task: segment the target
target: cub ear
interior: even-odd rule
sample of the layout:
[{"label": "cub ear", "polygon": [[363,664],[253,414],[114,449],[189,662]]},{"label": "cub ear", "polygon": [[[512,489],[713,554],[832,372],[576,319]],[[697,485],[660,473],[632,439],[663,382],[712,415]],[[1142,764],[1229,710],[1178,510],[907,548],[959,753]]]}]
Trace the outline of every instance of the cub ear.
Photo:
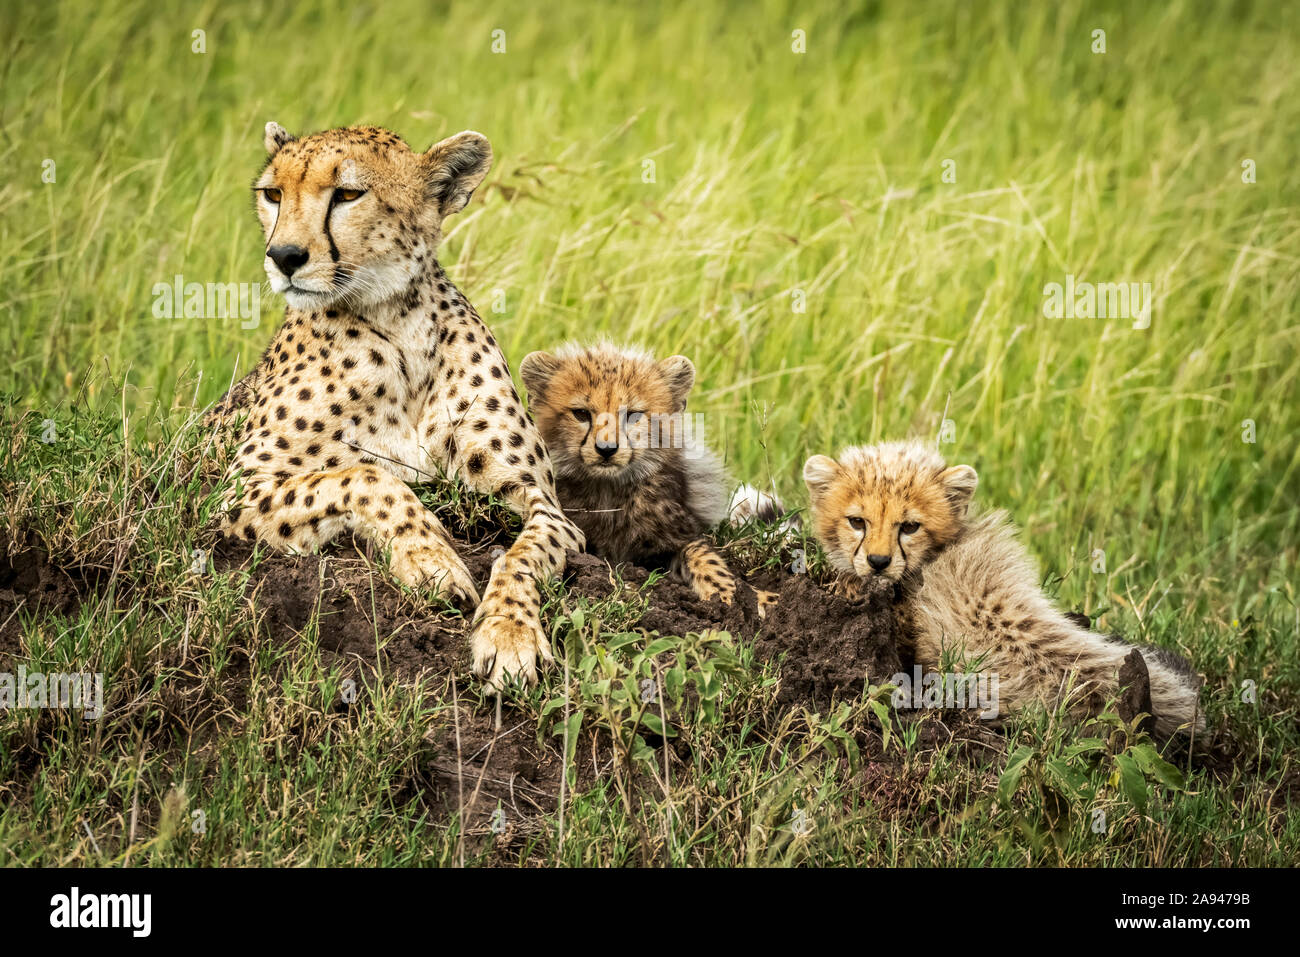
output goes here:
[{"label": "cub ear", "polygon": [[275,156],[282,147],[296,138],[274,121],[266,122],[264,133],[264,146],[269,156]]},{"label": "cub ear", "polygon": [[684,356],[676,355],[663,360],[659,364],[660,370],[676,403],[684,408],[687,396],[693,387],[696,375],[696,371],[692,362]]},{"label": "cub ear", "polygon": [[840,465],[830,457],[823,455],[815,455],[808,459],[803,468],[803,477],[814,503],[819,501],[838,477],[841,471]]},{"label": "cub ear", "polygon": [[525,356],[519,367],[520,377],[528,392],[531,401],[535,402],[541,400],[544,395],[547,385],[557,370],[559,364],[556,357],[543,351],[535,351]]},{"label": "cub ear", "polygon": [[486,137],[474,131],[464,131],[441,141],[432,146],[423,156],[427,172],[427,180],[430,196],[438,205],[444,217],[462,210],[491,167],[492,149]]},{"label": "cub ear", "polygon": [[961,516],[965,515],[978,484],[978,477],[976,471],[968,465],[958,465],[945,469],[940,476],[940,481],[953,508],[956,515]]}]

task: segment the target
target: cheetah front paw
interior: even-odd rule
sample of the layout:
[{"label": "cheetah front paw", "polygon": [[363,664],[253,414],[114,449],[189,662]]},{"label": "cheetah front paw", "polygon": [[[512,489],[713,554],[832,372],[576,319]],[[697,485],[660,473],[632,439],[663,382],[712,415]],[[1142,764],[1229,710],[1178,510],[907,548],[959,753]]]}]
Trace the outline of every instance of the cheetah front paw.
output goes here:
[{"label": "cheetah front paw", "polygon": [[563,520],[563,536],[571,540],[571,548],[576,551],[581,552],[585,552],[587,545],[586,534],[574,523],[565,516],[562,516]]},{"label": "cheetah front paw", "polygon": [[431,587],[441,596],[453,601],[465,603],[472,607],[479,605],[479,595],[473,579],[460,557],[450,546],[420,544],[399,549],[395,546],[390,567],[395,578],[414,588]]},{"label": "cheetah front paw", "polygon": [[488,692],[499,692],[507,682],[519,681],[531,686],[537,679],[539,659],[543,667],[554,661],[550,645],[538,619],[515,606],[502,603],[499,609],[493,608],[499,604],[490,596],[480,606],[471,634],[471,651],[474,673],[482,679]]}]

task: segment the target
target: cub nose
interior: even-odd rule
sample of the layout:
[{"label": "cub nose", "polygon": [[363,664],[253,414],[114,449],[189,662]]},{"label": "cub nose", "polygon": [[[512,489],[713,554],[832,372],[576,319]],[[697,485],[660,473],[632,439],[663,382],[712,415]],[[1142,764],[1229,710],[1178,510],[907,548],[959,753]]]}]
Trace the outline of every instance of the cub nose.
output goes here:
[{"label": "cub nose", "polygon": [[874,571],[882,571],[888,567],[891,563],[892,559],[892,555],[874,554],[870,554],[867,558],[868,563]]},{"label": "cub nose", "polygon": [[607,459],[611,458],[617,451],[618,447],[616,443],[612,444],[608,444],[597,440],[595,447],[598,453],[602,458]]},{"label": "cub nose", "polygon": [[267,254],[286,277],[289,277],[309,260],[309,253],[307,249],[296,245],[277,245],[269,248]]}]

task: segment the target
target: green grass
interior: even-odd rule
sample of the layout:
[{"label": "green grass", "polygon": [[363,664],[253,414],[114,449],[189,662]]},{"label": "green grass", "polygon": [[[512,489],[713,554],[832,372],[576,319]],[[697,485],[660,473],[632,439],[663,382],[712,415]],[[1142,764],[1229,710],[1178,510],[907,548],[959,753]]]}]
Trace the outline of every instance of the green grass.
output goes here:
[{"label": "green grass", "polygon": [[[803,500],[799,469],[808,455],[876,439],[938,434],[945,407],[955,439],[944,451],[980,471],[980,501],[1010,509],[1059,597],[1131,637],[1179,649],[1207,675],[1211,725],[1233,757],[1142,810],[1124,802],[1105,767],[1086,767],[1094,802],[1116,802],[1105,840],[1077,827],[1063,843],[1045,842],[1052,802],[1031,780],[1011,810],[991,806],[1003,753],[983,770],[922,744],[888,813],[864,794],[861,767],[824,745],[826,714],[795,730],[767,714],[758,744],[742,733],[764,679],[735,680],[721,724],[699,728],[698,767],[647,806],[628,808],[615,781],[570,795],[563,849],[554,821],[509,858],[570,863],[1294,863],[1300,668],[1297,549],[1300,538],[1300,349],[1299,14],[1288,5],[1221,3],[1023,5],[766,3],[618,11],[519,4],[322,4],[313,11],[234,3],[185,10],[111,1],[5,8],[0,129],[0,330],[10,443],[4,466],[5,523],[66,561],[108,570],[107,583],[75,621],[29,621],[30,655],[68,662],[100,655],[111,673],[139,680],[139,707],[99,734],[49,719],[0,718],[0,860],[81,863],[123,859],[137,806],[134,863],[452,863],[465,854],[459,827],[416,799],[423,728],[447,717],[419,688],[385,679],[365,716],[329,711],[330,673],[310,647],[268,648],[232,580],[195,583],[184,572],[211,506],[180,463],[202,439],[177,429],[187,409],[211,401],[260,354],[281,307],[267,295],[262,323],[153,317],[154,283],[262,281],[260,238],[246,188],[262,161],[261,126],[273,118],[296,132],[366,121],[394,128],[419,148],[465,127],[489,136],[497,163],[470,207],[452,222],[440,258],[517,362],[527,351],[602,333],[693,358],[700,372],[693,403],[736,474]],[[1152,282],[1156,301],[1148,330],[1123,319],[1046,319],[1042,288],[1070,274],[1082,282]],[[182,782],[204,790],[213,839],[157,841],[167,794]],[[221,674],[231,644],[250,652],[249,701],[223,701]],[[1057,754],[1063,731],[1026,723],[1000,750]],[[174,691],[202,700],[192,758],[176,737]],[[813,837],[778,836],[798,800],[821,810]],[[184,628],[206,657],[192,674],[173,660]],[[46,417],[77,441],[34,442]],[[74,418],[72,405],[112,407],[110,419]],[[95,824],[103,855],[82,839],[81,819]],[[806,30],[807,53],[792,53],[792,30]],[[206,53],[191,53],[194,29],[206,30]],[[490,52],[495,29],[505,30],[507,53]],[[1093,30],[1106,30],[1106,53],[1092,53]],[[1240,701],[1244,681],[1258,687],[1258,704]],[[288,763],[263,741],[291,742]]]}]

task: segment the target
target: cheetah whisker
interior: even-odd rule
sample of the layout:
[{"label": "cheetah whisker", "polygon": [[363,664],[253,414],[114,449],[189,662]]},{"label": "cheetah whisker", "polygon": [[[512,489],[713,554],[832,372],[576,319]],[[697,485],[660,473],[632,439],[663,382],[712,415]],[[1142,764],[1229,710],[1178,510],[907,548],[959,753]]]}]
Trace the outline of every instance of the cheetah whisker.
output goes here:
[{"label": "cheetah whisker", "polygon": [[411,465],[400,460],[366,448],[354,442],[350,442],[345,439],[340,441],[347,446],[366,455],[381,459],[405,468],[436,481],[440,477],[417,466]]}]

